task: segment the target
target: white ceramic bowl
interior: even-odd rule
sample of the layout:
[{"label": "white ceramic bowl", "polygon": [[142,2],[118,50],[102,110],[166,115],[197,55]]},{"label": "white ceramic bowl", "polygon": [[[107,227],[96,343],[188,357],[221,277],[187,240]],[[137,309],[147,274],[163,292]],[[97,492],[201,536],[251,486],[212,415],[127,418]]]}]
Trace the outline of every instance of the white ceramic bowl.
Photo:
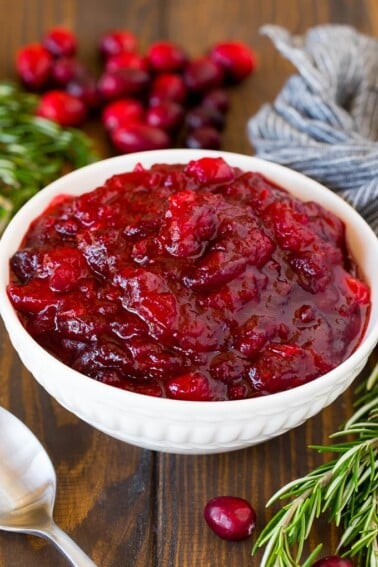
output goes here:
[{"label": "white ceramic bowl", "polygon": [[[55,181],[30,200],[11,221],[0,242],[0,304],[1,314],[13,345],[24,364],[42,386],[63,406],[96,428],[120,440],[146,448],[168,452],[197,454],[230,451],[259,443],[296,427],[331,403],[348,387],[364,366],[378,339],[378,239],[361,217],[338,196],[312,180],[281,166],[248,156],[229,153],[193,150],[161,150],[116,157],[77,170]],[[358,348],[349,358],[334,370],[311,382],[287,391],[253,399],[218,402],[191,402],[157,398],[121,390],[93,380],[69,368],[41,348],[24,329],[9,301],[6,292],[9,275],[9,258],[16,251],[31,220],[43,211],[53,196],[61,193],[76,195],[100,185],[111,175],[132,169],[139,162],[148,167],[155,163],[184,163],[206,155],[222,156],[232,165],[242,169],[259,171],[300,198],[317,201],[343,219],[347,227],[347,238],[352,256],[356,259],[372,289],[372,309],[368,326],[363,339]]]}]

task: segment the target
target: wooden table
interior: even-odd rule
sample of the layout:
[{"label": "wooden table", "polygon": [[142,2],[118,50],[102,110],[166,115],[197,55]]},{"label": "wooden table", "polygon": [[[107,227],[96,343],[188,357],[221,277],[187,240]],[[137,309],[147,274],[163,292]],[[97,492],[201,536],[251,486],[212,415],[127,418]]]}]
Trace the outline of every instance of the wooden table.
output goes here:
[{"label": "wooden table", "polygon": [[[88,552],[99,567],[234,567],[259,566],[259,557],[251,558],[250,553],[254,538],[240,543],[228,543],[213,535],[203,522],[203,508],[207,500],[216,495],[233,494],[248,498],[253,504],[258,514],[257,533],[273,513],[264,509],[268,497],[283,484],[307,472],[324,458],[307,449],[308,444],[326,443],[328,437],[352,411],[352,389],[322,413],[294,431],[261,445],[233,453],[204,456],[177,456],[142,450],[115,440],[89,427],[62,408],[42,390],[20,363],[2,327],[0,333],[0,404],[10,409],[34,431],[48,451],[57,470],[58,490],[55,511],[56,521]],[[378,34],[378,15],[376,0],[222,0],[0,0],[0,79],[14,77],[14,57],[16,49],[24,43],[38,41],[46,30],[55,25],[66,25],[76,31],[80,40],[80,56],[95,71],[97,63],[96,47],[101,34],[111,28],[126,27],[138,35],[142,50],[152,41],[165,38],[181,43],[191,55],[201,55],[212,43],[229,38],[239,38],[255,48],[259,60],[257,72],[242,85],[232,91],[232,106],[223,140],[223,149],[250,154],[254,153],[246,137],[246,121],[264,102],[273,100],[293,68],[279,56],[268,40],[259,35],[259,27],[266,23],[281,24],[296,33],[302,33],[312,26],[329,22],[349,24],[370,35]],[[67,563],[52,546],[37,538],[1,532],[0,537],[0,567],[63,567]],[[334,551],[338,534],[322,522],[313,532],[310,544],[312,548],[320,541],[325,542],[325,551]],[[105,136],[96,123],[87,126],[103,156],[111,155]]]}]

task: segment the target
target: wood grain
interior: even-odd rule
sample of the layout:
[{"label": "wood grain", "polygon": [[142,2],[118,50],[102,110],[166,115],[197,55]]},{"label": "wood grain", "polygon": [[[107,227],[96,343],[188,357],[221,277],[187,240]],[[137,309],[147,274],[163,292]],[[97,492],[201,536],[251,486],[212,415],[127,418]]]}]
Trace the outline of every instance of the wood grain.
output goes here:
[{"label": "wood grain", "polygon": [[[59,406],[33,379],[18,360],[1,325],[0,332],[0,404],[10,409],[34,431],[48,451],[56,468],[59,485],[54,518],[93,558],[100,567],[221,567],[259,566],[259,558],[250,556],[253,539],[235,544],[226,543],[213,535],[203,522],[203,507],[208,499],[218,494],[236,494],[249,499],[255,506],[258,517],[257,532],[261,529],[274,511],[265,509],[266,499],[283,484],[307,472],[326,458],[307,449],[308,445],[326,442],[329,434],[352,413],[352,389],[319,415],[295,430],[271,441],[249,449],[221,455],[188,456],[161,454],[139,449],[112,439],[88,426]],[[88,0],[0,0],[0,78],[14,78],[14,57],[18,46],[39,40],[44,32],[54,25],[65,25],[77,32],[80,42],[80,56],[94,72],[101,66],[96,51],[99,36],[108,29],[126,27],[138,35],[142,51],[152,41],[164,38],[180,42],[192,56],[199,55],[217,40],[237,38],[253,45],[258,54],[258,68],[256,73],[231,93],[232,106],[223,140],[223,149],[250,154],[254,152],[246,137],[246,121],[264,102],[272,101],[293,69],[258,31],[266,23],[279,24],[300,35],[312,26],[327,23],[351,24],[364,33],[378,34],[378,8],[375,0],[354,1],[348,0],[233,0],[111,0],[92,2]],[[51,546],[36,538],[0,532],[0,567],[62,567],[68,563]],[[337,540],[336,531],[321,522],[311,535],[310,548],[324,540],[326,553],[334,551]],[[104,157],[113,153],[102,130],[94,120],[86,127]]]}]

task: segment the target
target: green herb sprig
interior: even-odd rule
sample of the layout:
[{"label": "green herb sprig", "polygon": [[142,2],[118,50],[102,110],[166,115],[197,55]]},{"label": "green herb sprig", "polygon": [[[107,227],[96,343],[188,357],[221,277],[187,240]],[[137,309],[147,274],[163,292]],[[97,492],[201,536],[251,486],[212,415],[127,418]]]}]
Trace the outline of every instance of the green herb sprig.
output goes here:
[{"label": "green herb sprig", "polygon": [[92,142],[86,134],[78,129],[64,128],[53,122],[34,115],[39,100],[36,95],[24,92],[11,82],[0,82],[0,234],[16,211],[32,196],[49,183],[68,171],[85,165],[99,159],[93,147]]},{"label": "green herb sprig", "polygon": [[355,413],[338,432],[334,433],[331,438],[347,438],[344,442],[322,446],[311,447],[323,453],[328,452],[337,453],[336,458],[320,466],[302,478],[290,482],[274,494],[266,506],[283,499],[291,499],[271,519],[260,534],[252,550],[254,555],[260,547],[266,547],[259,567],[310,567],[322,548],[322,544],[318,545],[302,563],[305,542],[309,536],[313,523],[321,514],[326,513],[330,522],[334,522],[336,526],[342,526],[343,530],[336,553],[355,559],[361,567],[378,567],[378,363],[372,372],[358,390],[358,396]]}]

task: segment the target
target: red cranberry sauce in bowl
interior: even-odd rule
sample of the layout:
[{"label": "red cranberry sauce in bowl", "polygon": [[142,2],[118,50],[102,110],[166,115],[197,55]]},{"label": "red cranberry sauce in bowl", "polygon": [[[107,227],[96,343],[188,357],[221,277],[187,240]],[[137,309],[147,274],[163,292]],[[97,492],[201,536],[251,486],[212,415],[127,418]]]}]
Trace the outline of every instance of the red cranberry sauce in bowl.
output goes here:
[{"label": "red cranberry sauce in bowl", "polygon": [[289,389],[312,380],[336,367],[356,349],[367,325],[370,306],[370,289],[360,278],[346,247],[344,223],[315,202],[302,202],[258,173],[239,170],[220,157],[203,157],[184,164],[156,164],[147,170],[139,164],[130,172],[113,175],[102,185],[82,195],[56,197],[42,214],[32,222],[19,248],[10,259],[11,275],[7,293],[26,330],[42,347],[69,366],[98,381],[135,392],[180,400],[211,401],[251,398]]}]

